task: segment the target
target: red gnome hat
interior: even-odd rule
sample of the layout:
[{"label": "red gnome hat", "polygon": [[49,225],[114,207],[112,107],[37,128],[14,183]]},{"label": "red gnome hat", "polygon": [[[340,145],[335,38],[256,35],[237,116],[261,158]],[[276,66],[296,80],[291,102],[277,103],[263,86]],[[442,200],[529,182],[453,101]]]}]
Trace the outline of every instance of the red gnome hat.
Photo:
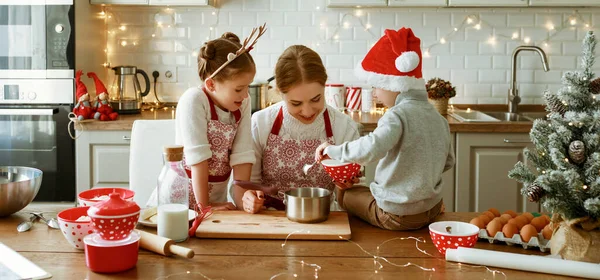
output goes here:
[{"label": "red gnome hat", "polygon": [[80,79],[80,78],[83,74],[83,72],[82,70],[78,70],[76,73],[75,77],[76,85],[76,101],[78,102],[81,97],[82,96],[88,93],[87,89],[85,85]]},{"label": "red gnome hat", "polygon": [[108,91],[107,90],[102,82],[94,72],[88,72],[87,74],[88,78],[93,78],[95,82],[96,96],[97,98],[100,94],[105,93],[108,95]]},{"label": "red gnome hat", "polygon": [[374,87],[397,92],[402,92],[414,89],[425,90],[425,83],[422,77],[422,56],[420,46],[420,39],[416,37],[410,28],[402,28],[396,32],[396,30],[386,29],[383,35],[369,51],[364,58],[357,66],[355,70],[355,75],[360,78],[365,80],[370,85]]}]

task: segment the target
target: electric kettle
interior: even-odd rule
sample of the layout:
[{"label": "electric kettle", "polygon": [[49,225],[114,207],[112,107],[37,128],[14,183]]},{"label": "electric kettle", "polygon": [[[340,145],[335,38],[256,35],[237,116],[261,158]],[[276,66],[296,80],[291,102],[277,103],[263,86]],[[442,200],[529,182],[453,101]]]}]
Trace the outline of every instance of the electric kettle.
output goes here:
[{"label": "electric kettle", "polygon": [[[110,99],[111,108],[121,114],[135,114],[141,112],[142,102],[142,97],[145,97],[150,91],[150,81],[148,76],[145,71],[139,69],[135,66],[117,66],[112,68],[115,72],[114,82],[111,88],[112,92]],[[145,88],[143,92],[136,74],[140,74],[143,76],[145,83]]]}]

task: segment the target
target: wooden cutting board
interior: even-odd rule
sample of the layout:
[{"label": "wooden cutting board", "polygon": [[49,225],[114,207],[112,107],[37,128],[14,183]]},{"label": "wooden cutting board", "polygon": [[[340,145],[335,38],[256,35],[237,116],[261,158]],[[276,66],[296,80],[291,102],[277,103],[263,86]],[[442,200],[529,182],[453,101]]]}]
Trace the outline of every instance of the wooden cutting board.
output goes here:
[{"label": "wooden cutting board", "polygon": [[201,223],[196,232],[196,236],[200,238],[228,238],[251,239],[285,239],[290,233],[295,232],[287,238],[290,240],[341,240],[340,236],[345,239],[351,239],[351,232],[347,212],[330,212],[329,219],[324,222],[312,224],[294,222],[287,219],[285,211],[264,211],[258,214],[249,214],[243,211],[215,211],[213,214]]}]

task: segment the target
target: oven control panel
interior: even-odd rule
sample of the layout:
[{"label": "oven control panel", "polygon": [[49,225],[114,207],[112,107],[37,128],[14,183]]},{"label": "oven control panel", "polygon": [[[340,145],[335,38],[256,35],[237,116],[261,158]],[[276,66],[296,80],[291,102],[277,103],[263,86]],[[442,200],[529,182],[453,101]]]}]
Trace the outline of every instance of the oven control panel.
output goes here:
[{"label": "oven control panel", "polygon": [[0,79],[0,104],[72,104],[74,101],[74,83],[72,79],[42,80],[4,80]]}]

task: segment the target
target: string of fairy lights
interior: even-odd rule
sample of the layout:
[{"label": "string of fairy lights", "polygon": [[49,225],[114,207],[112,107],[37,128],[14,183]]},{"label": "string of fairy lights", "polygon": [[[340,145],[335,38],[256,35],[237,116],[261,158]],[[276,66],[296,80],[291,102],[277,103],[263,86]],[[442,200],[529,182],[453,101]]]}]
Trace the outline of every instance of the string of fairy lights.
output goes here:
[{"label": "string of fairy lights", "polygon": [[[458,36],[469,30],[484,32],[484,27],[489,27],[491,33],[485,41],[492,46],[501,41],[512,41],[527,45],[539,45],[545,47],[549,47],[551,41],[563,31],[580,28],[587,30],[594,28],[588,20],[577,10],[573,10],[571,14],[560,22],[547,21],[544,26],[547,30],[547,35],[542,39],[535,40],[519,27],[515,27],[511,34],[499,33],[493,24],[485,20],[477,13],[467,14],[457,25],[449,27],[450,31],[439,37],[438,41],[424,43],[422,47],[424,57],[429,57],[434,53],[437,46],[446,44]],[[321,17],[321,12],[325,13],[322,7],[315,6],[315,18],[320,18],[319,27],[322,31],[319,35],[320,39],[307,42],[305,43],[319,52],[319,48],[329,43],[338,43],[341,39],[341,33],[345,30],[357,28],[367,33],[372,41],[371,46],[380,38],[382,30],[376,29],[370,22],[369,10],[363,9],[359,6],[355,9],[341,14],[339,21],[332,23]],[[154,31],[150,34],[140,34],[132,35],[127,33],[129,29],[127,24],[122,24],[117,13],[112,11],[112,7],[103,7],[100,17],[104,18],[108,28],[107,32],[109,37],[115,36],[111,42],[116,42],[116,47],[127,48],[138,46],[141,40],[148,40],[159,39],[165,28],[173,28],[178,26],[176,8],[157,8],[154,15]],[[220,37],[216,33],[220,20],[221,10],[217,8],[208,8],[200,10],[204,13],[204,22],[203,27],[208,28],[208,35],[202,39],[206,41]],[[201,45],[195,46],[190,46],[188,41],[175,38],[177,45],[182,46],[175,52],[186,52],[193,56],[197,56]],[[107,41],[106,54],[111,54],[111,49]],[[109,67],[111,62],[105,61],[104,66]],[[508,28],[502,27],[503,30]]]}]

